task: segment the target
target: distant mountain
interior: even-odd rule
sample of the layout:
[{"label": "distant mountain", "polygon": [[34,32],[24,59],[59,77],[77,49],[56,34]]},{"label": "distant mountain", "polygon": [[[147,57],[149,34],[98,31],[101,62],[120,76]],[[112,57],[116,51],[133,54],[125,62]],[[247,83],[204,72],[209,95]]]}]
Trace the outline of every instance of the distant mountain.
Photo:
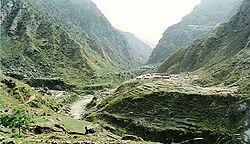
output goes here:
[{"label": "distant mountain", "polygon": [[127,40],[130,45],[130,46],[133,50],[134,51],[135,51],[136,56],[138,56],[141,63],[146,63],[149,58],[150,55],[153,49],[147,44],[132,34],[127,32],[123,32],[123,34]]},{"label": "distant mountain", "polygon": [[138,37],[140,38],[139,39],[143,41],[143,42],[147,44],[153,49],[156,45],[156,44],[150,41],[143,38]]},{"label": "distant mountain", "polygon": [[222,24],[216,28],[213,32],[201,40],[197,40],[185,48],[180,49],[169,57],[159,68],[158,72],[171,73],[192,72],[194,71],[202,76],[206,80],[202,83],[210,85],[222,82],[227,85],[233,84],[237,82],[243,90],[249,93],[250,83],[250,42],[250,0],[245,0],[243,4],[240,8],[238,13],[233,16],[229,22]]},{"label": "distant mountain", "polygon": [[218,23],[224,22],[228,20],[234,14],[241,4],[242,0],[202,0],[200,4],[196,6],[192,12],[183,18],[181,22],[170,27],[164,32],[163,36],[152,53],[149,59],[148,63],[150,64],[163,62],[167,57],[171,55],[171,53],[178,49],[186,46],[195,40],[199,39],[204,37],[215,28]]},{"label": "distant mountain", "polygon": [[33,77],[36,78],[44,77],[42,78],[60,77],[66,80],[75,83],[85,83],[89,81],[93,81],[97,78],[96,73],[105,70],[112,71],[110,70],[128,68],[136,66],[140,64],[141,58],[138,53],[129,43],[123,33],[113,28],[109,22],[99,10],[93,2],[89,0],[12,0],[1,1],[1,17],[0,21],[1,27],[1,44],[0,67],[3,73],[21,78]]}]

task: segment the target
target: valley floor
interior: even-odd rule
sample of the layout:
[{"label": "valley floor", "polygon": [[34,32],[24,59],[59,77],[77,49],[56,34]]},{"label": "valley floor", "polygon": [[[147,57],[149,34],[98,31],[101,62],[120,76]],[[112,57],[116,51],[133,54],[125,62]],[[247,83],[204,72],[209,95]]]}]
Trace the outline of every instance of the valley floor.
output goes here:
[{"label": "valley floor", "polygon": [[[155,73],[142,75],[124,82],[118,87],[103,88],[98,90],[92,90],[92,94],[77,93],[73,94],[69,92],[52,90],[46,91],[35,88],[30,88],[39,93],[43,93],[48,100],[52,100],[54,107],[57,107],[57,112],[48,113],[44,116],[40,115],[34,115],[34,122],[29,127],[28,133],[26,132],[19,138],[14,136],[8,128],[5,133],[0,133],[2,136],[2,141],[14,140],[18,142],[22,141],[28,143],[88,143],[98,144],[109,143],[154,143],[149,141],[168,143],[179,143],[187,141],[203,141],[207,143],[207,139],[211,139],[209,142],[216,140],[223,140],[218,137],[224,137],[225,142],[231,140],[235,143],[235,139],[231,139],[231,134],[237,131],[237,140],[242,139],[242,135],[238,133],[237,127],[241,127],[239,123],[234,123],[235,127],[229,126],[228,121],[231,117],[235,117],[235,113],[241,108],[247,111],[248,109],[242,106],[250,105],[249,101],[237,96],[237,86],[230,87],[221,85],[209,87],[203,87],[196,83],[201,79],[196,75],[192,75],[188,73],[177,75],[168,75]],[[2,88],[1,92],[12,90],[2,83]],[[26,102],[31,102],[37,99],[31,96]],[[244,140],[248,138],[248,130],[246,130]],[[86,133],[87,129],[94,132],[92,133]],[[2,79],[12,79],[4,76]],[[246,117],[242,115],[241,122]]]}]

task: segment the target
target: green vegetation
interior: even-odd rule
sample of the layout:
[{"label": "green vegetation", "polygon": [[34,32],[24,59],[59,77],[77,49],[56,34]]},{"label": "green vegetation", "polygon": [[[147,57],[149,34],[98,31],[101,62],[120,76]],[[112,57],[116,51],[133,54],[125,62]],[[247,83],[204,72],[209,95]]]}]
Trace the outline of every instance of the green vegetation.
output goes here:
[{"label": "green vegetation", "polygon": [[[1,6],[0,92],[0,133],[0,141],[4,143],[11,141],[18,143],[88,143],[93,142],[98,144],[109,143],[151,143],[143,140],[167,143],[238,143],[244,139],[244,131],[248,130],[250,105],[249,98],[250,81],[249,64],[250,59],[249,42],[249,22],[250,6],[249,0],[245,0],[239,11],[229,22],[221,24],[210,35],[205,36],[217,23],[228,19],[237,6],[242,1],[230,0],[212,7],[208,4],[218,4],[217,0],[205,0],[178,24],[166,31],[163,38],[155,51],[162,54],[171,53],[175,48],[184,46],[198,37],[205,37],[195,41],[185,48],[180,49],[174,53],[157,70],[165,74],[148,74],[141,78],[134,78],[139,74],[153,72],[157,64],[136,67],[147,59],[150,48],[128,33],[121,32],[112,27],[93,2],[89,0],[13,0],[9,1],[3,0]],[[81,113],[84,120],[73,119],[76,113],[79,117]],[[164,48],[170,43],[171,47],[163,52],[159,49]],[[164,57],[156,55],[157,59],[149,60],[157,61]],[[12,129],[19,129],[19,134],[13,133]],[[207,13],[203,19],[203,12]],[[175,34],[169,36],[169,32]],[[90,98],[94,97],[90,104]]]},{"label": "green vegetation", "polygon": [[[80,89],[87,85],[98,83],[109,83],[116,84],[125,79],[117,76],[113,72],[122,69],[126,69],[138,65],[140,59],[121,32],[112,27],[106,19],[92,2],[88,0],[84,0],[78,4],[72,1],[60,0],[48,0],[44,1],[40,0],[36,1],[30,0],[15,0],[1,3],[1,9],[3,20],[1,24],[1,60],[0,67],[5,75],[21,80],[26,79],[30,79],[32,86],[40,85],[44,85],[44,80],[54,79],[55,78],[62,79],[65,83],[76,86]],[[53,89],[58,86],[54,85],[46,87]],[[95,23],[95,28],[91,28],[93,23]],[[92,5],[88,8],[85,3]],[[106,73],[110,73],[107,77]],[[36,83],[39,79],[41,81]]]},{"label": "green vegetation", "polygon": [[44,78],[46,79],[30,79],[26,81],[27,83],[28,84],[33,87],[46,87],[53,90],[71,90],[75,87],[71,85],[66,83],[61,79],[57,78],[52,79],[48,78]]},{"label": "green vegetation", "polygon": [[[67,92],[58,98],[50,96],[43,96],[37,91],[41,91],[39,89],[35,90],[28,85],[21,82],[12,78],[0,75],[0,119],[0,124],[5,127],[0,127],[0,135],[3,136],[2,142],[8,142],[13,140],[18,143],[20,142],[25,143],[39,143],[44,144],[50,142],[78,142],[83,140],[87,142],[88,141],[99,143],[120,143],[122,138],[119,136],[105,130],[100,126],[98,126],[98,130],[95,134],[91,135],[85,135],[85,127],[94,125],[93,123],[82,120],[76,120],[66,115],[65,114],[64,109],[70,104],[78,99],[80,97],[76,94],[71,92]],[[22,134],[16,134],[11,131],[12,128],[22,130]],[[132,141],[129,143],[151,143],[149,142],[140,141],[138,142]],[[34,130],[42,132],[42,134],[33,134]],[[13,108],[14,105],[17,109]]]},{"label": "green vegetation", "polygon": [[126,83],[118,88],[113,96],[106,99],[101,104],[97,106],[98,112],[89,114],[88,119],[95,121],[103,121],[116,127],[113,131],[119,134],[122,133],[127,133],[139,136],[146,140],[159,141],[157,142],[169,143],[173,142],[177,143],[198,138],[203,138],[202,143],[211,143],[218,141],[225,143],[229,141],[237,142],[237,138],[234,134],[242,133],[243,120],[245,112],[240,113],[236,111],[246,100],[243,98],[232,95],[229,93],[219,93],[213,92],[212,88],[204,88],[192,86],[178,86],[168,81],[162,82],[158,80],[150,81],[134,81]]},{"label": "green vegetation", "polygon": [[250,31],[249,22],[249,14],[248,3],[244,2],[240,9],[238,13],[234,15],[230,21],[219,26],[210,34],[204,39],[198,40],[191,44],[187,47],[179,50],[173,54],[159,67],[158,71],[166,73],[173,73],[192,72],[193,74],[197,74],[201,76],[203,80],[201,84],[205,86],[217,85],[222,83],[223,85],[234,86],[240,86],[242,90],[243,94],[249,94],[249,91],[244,91],[250,76],[249,69],[249,59],[250,55],[249,42],[249,29]]},{"label": "green vegetation", "polygon": [[6,127],[14,128],[18,128],[19,134],[20,136],[21,132],[21,127],[26,126],[31,122],[31,118],[28,113],[24,110],[19,108],[16,108],[12,109],[12,110],[11,114],[6,114],[0,115],[0,124]]},{"label": "green vegetation", "polygon": [[87,126],[92,125],[92,123],[85,121],[81,121],[71,118],[70,117],[57,114],[56,114],[52,116],[50,116],[38,117],[34,119],[34,123],[37,124],[45,124],[43,125],[54,123],[54,124],[58,124],[63,126],[69,131],[76,132],[80,132],[85,133],[85,129],[83,129]]},{"label": "green vegetation", "polygon": [[239,7],[243,0],[202,0],[200,4],[195,7],[191,13],[184,17],[181,22],[170,27],[164,32],[163,36],[158,44],[150,56],[148,63],[150,64],[157,63],[161,63],[179,48],[182,48],[187,46],[194,41],[205,37],[216,27],[218,23],[222,23],[228,21],[232,15],[236,13]]},{"label": "green vegetation", "polygon": [[[26,108],[30,108],[30,112],[33,111],[32,113],[40,112],[39,113],[41,116],[43,113],[49,113],[50,109],[50,102],[45,99],[41,94],[33,89],[28,85],[14,79],[1,75],[0,76],[0,86],[1,102],[0,109],[7,109],[13,107],[11,106],[16,106]],[[53,105],[52,102],[51,105]]]},{"label": "green vegetation", "polygon": [[78,99],[80,98],[76,95],[74,93],[72,96],[71,94],[68,98],[67,96],[65,103],[69,103],[70,104],[74,102]]}]

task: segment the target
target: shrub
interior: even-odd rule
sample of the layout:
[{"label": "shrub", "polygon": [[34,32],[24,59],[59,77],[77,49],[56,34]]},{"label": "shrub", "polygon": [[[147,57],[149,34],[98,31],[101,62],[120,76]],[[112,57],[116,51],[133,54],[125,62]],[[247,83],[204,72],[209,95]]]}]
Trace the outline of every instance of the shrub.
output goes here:
[{"label": "shrub", "polygon": [[24,126],[28,125],[31,121],[31,118],[28,113],[24,110],[20,108],[16,108],[12,109],[12,110],[11,114],[6,114],[0,115],[0,124],[1,124],[6,127],[14,128],[18,128],[19,132],[20,135],[21,131],[21,127]]}]

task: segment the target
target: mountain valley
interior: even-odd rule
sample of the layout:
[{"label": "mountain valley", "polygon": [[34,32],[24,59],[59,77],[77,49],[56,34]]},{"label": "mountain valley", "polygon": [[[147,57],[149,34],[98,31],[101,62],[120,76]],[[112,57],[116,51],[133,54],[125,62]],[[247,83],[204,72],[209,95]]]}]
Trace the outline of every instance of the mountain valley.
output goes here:
[{"label": "mountain valley", "polygon": [[154,49],[131,33],[122,31],[115,28],[91,0],[1,0],[0,26],[1,31],[0,60],[0,143],[7,144],[108,144],[125,143],[136,144],[249,144],[250,138],[250,0],[201,0],[200,4],[195,7],[192,12],[183,18],[181,22],[170,27],[166,30],[158,44]]}]

